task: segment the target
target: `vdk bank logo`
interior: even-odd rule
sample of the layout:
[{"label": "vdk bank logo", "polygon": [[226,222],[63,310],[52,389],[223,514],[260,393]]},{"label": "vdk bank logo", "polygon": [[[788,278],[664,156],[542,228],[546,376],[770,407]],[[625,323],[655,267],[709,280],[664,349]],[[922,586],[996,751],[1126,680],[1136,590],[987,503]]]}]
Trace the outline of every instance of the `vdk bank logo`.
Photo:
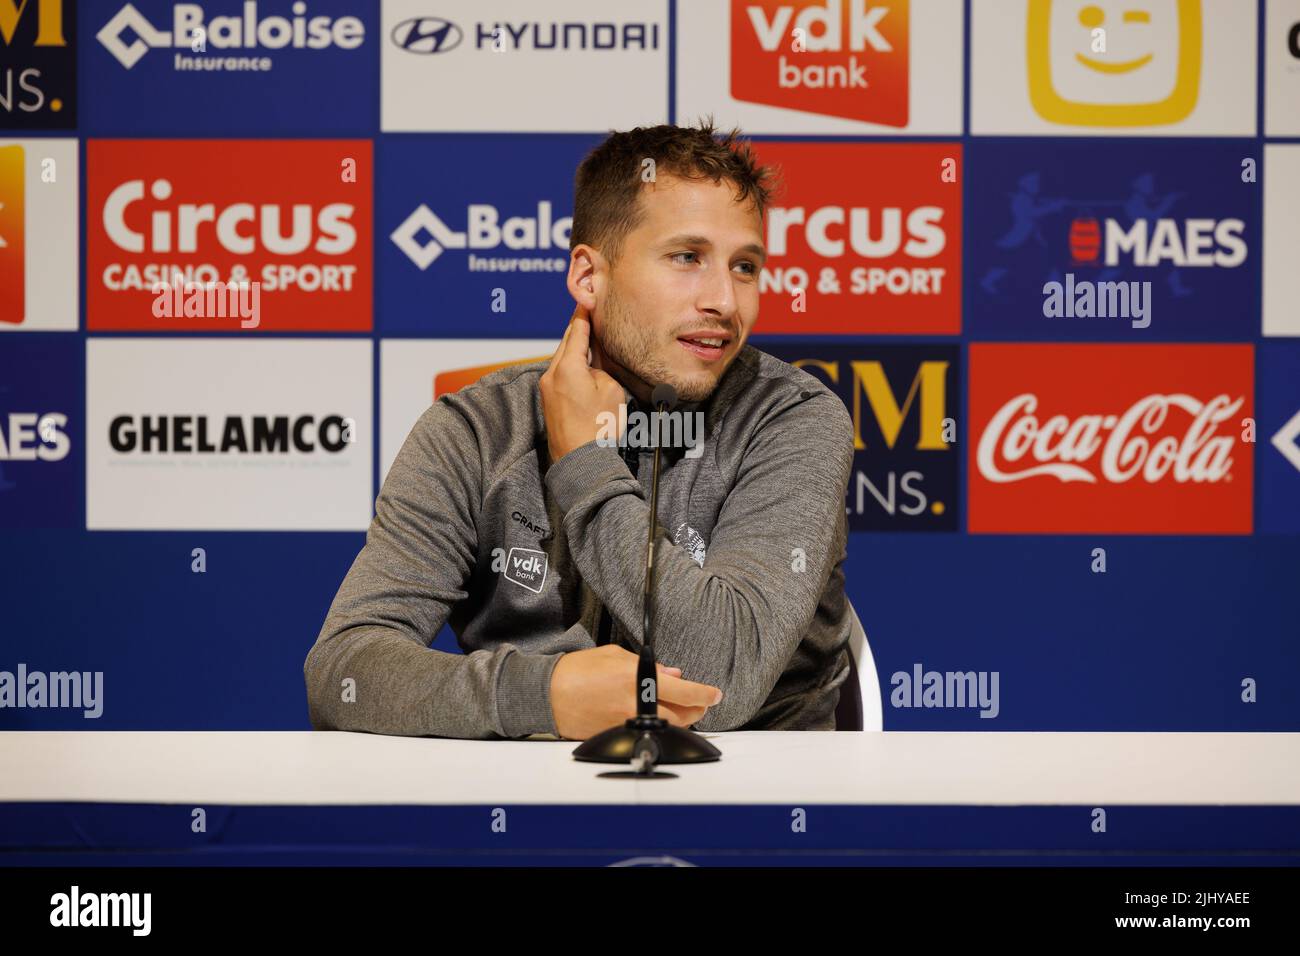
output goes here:
[{"label": "vdk bank logo", "polygon": [[75,37],[75,3],[70,0],[0,0],[0,124],[11,129],[67,129],[76,127],[76,112],[72,107],[76,86],[76,52],[68,37]]},{"label": "vdk bank logo", "polygon": [[866,0],[776,0],[731,0],[731,95],[738,100],[897,127],[907,126],[909,118],[909,0],[871,3]]},{"label": "vdk bank logo", "polygon": [[1028,92],[1034,109],[1044,120],[1059,124],[1114,127],[1164,125],[1180,122],[1191,113],[1197,102],[1201,80],[1203,36],[1201,0],[1142,0],[1138,2],[1095,2],[1091,0],[1028,0],[1027,37]]},{"label": "vdk bank logo", "polygon": [[[365,39],[364,23],[356,17],[307,16],[308,3],[298,0],[290,5],[291,16],[274,15],[260,16],[257,0],[245,0],[238,15],[209,16],[201,3],[176,3],[169,29],[159,29],[128,2],[95,34],[100,43],[129,71],[152,49],[172,49],[174,71],[203,70],[229,72],[261,72],[273,69],[273,61],[266,52],[286,50],[321,50],[333,47],[350,50],[360,47]],[[209,6],[228,6],[232,4],[209,3]]]}]

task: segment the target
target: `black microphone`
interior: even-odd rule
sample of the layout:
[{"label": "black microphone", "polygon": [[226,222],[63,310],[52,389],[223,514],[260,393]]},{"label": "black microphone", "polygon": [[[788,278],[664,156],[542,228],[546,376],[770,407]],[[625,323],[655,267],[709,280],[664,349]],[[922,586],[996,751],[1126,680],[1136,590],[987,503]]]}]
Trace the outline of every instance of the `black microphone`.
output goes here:
[{"label": "black microphone", "polygon": [[653,388],[651,398],[651,403],[656,411],[660,411],[660,405],[666,406],[668,410],[677,404],[677,394],[674,387],[667,383],[660,383]]},{"label": "black microphone", "polygon": [[599,776],[636,778],[676,776],[653,768],[658,764],[709,762],[719,760],[722,752],[702,736],[688,729],[677,727],[658,715],[658,683],[654,648],[655,632],[653,604],[658,489],[661,471],[661,451],[664,428],[662,413],[677,404],[676,390],[670,385],[662,383],[654,387],[651,398],[654,446],[643,601],[643,639],[638,660],[636,686],[636,716],[585,740],[572,753],[577,760],[612,763],[631,763],[636,769],[627,771],[609,771]]},{"label": "black microphone", "polygon": [[[661,452],[665,429],[662,414],[677,403],[677,395],[674,387],[667,383],[660,383],[653,388],[651,398],[653,413],[651,434],[655,436],[654,445],[643,598],[643,639],[637,675],[637,715],[657,717],[657,671],[654,653],[654,625],[653,602],[658,489],[661,471]],[[647,686],[653,689],[652,693],[645,693]]]}]

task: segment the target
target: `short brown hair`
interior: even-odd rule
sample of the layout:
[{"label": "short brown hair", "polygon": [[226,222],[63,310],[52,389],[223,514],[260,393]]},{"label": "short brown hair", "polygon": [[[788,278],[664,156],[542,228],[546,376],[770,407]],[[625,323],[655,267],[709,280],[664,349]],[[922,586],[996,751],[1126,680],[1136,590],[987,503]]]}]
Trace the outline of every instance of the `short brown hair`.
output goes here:
[{"label": "short brown hair", "polygon": [[665,172],[689,180],[710,179],[716,183],[725,178],[737,187],[737,203],[753,198],[761,219],[779,184],[775,167],[757,165],[752,150],[738,127],[725,134],[715,130],[712,114],[693,127],[662,125],[613,132],[586,156],[576,172],[574,213],[569,245],[571,250],[582,242],[599,250],[612,263],[619,257],[625,237],[639,225],[643,215],[640,200],[646,158],[654,161],[655,176]]}]

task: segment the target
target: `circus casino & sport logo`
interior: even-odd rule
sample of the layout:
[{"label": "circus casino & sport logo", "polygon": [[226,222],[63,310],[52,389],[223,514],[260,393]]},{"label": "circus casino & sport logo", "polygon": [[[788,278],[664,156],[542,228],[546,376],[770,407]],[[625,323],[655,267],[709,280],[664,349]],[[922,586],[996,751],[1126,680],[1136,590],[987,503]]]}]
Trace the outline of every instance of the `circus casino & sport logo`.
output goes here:
[{"label": "circus casino & sport logo", "polygon": [[764,341],[758,347],[820,380],[843,400],[852,418],[855,456],[846,499],[849,530],[955,531],[958,527],[958,431],[960,351],[957,345],[864,345],[774,344]]},{"label": "circus casino & sport logo", "polygon": [[183,311],[156,308],[160,293],[179,276],[183,283],[242,285],[259,282],[262,319],[253,331],[369,331],[371,327],[371,142],[367,140],[89,140],[87,150],[88,251],[87,268],[88,325],[91,330],[238,330],[249,327],[230,309],[191,311],[188,296]]},{"label": "circus casino & sport logo", "polygon": [[761,309],[755,332],[762,334],[958,334],[961,330],[962,143],[771,143],[755,146],[760,162],[779,166],[790,188],[767,211],[765,219],[768,258],[760,274]]}]

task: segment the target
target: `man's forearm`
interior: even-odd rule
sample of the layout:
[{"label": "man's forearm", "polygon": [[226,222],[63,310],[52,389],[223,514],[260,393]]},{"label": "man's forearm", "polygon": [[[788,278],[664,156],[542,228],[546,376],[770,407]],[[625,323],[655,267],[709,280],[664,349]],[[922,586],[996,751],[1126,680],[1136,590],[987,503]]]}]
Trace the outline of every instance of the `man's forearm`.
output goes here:
[{"label": "man's forearm", "polygon": [[[733,729],[747,723],[769,697],[811,624],[831,574],[846,546],[845,497],[853,460],[853,425],[844,404],[831,393],[805,393],[766,418],[762,428],[746,438],[744,457],[727,470],[728,495],[709,533],[707,558],[701,567],[656,526],[655,650],[661,662],[682,668],[685,678],[721,687],[726,697],[708,713],[709,729]],[[616,450],[593,440],[552,463],[544,479],[562,513],[572,556],[583,578],[631,634],[641,641],[646,529],[651,516],[646,494]]]},{"label": "man's forearm", "polygon": [[430,735],[474,739],[524,736],[534,733],[556,733],[549,696],[551,673],[562,654],[526,654],[509,644],[464,655],[432,650],[390,628],[372,625],[347,627],[324,637],[310,651],[304,666],[311,723],[315,729],[360,731],[397,735]]},{"label": "man's forearm", "polygon": [[[662,663],[682,668],[684,678],[723,688],[724,700],[709,712],[713,727],[740,727],[760,708],[785,667],[815,607],[825,576],[819,567],[810,567],[808,574],[794,575],[786,564],[766,568],[769,578],[780,576],[783,587],[768,594],[739,574],[731,581],[725,571],[701,568],[668,540],[661,527],[656,559],[656,655]],[[573,558],[583,577],[631,634],[642,640],[642,587],[649,505],[615,450],[590,444],[572,452],[551,468],[558,469],[548,480],[563,510]]]}]

